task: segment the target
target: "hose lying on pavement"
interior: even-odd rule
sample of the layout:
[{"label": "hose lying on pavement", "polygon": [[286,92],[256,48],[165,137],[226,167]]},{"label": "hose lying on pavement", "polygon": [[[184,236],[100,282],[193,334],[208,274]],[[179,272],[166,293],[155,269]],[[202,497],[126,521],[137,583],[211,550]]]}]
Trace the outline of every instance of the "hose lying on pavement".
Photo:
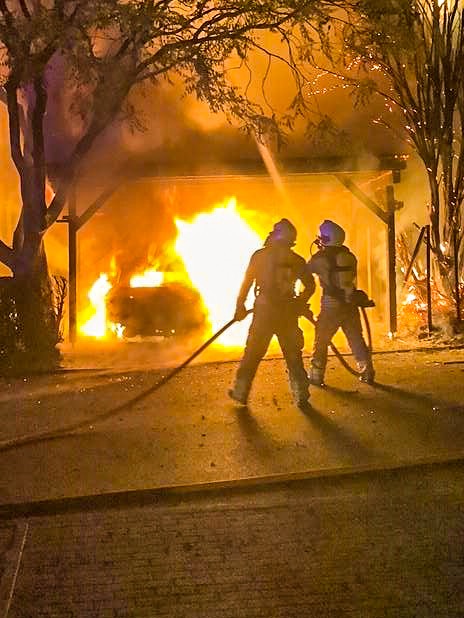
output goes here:
[{"label": "hose lying on pavement", "polygon": [[[188,365],[221,335],[238,320],[233,318],[215,333],[187,358],[184,362],[167,373],[164,377],[149,388],[143,391],[131,399],[101,414],[89,419],[72,424],[62,428],[31,434],[24,435],[13,439],[0,442],[0,451],[11,450],[25,445],[58,439],[75,433],[82,429],[87,429],[91,427],[97,422],[101,422],[121,412],[130,408],[159,389]],[[358,377],[362,374],[350,366],[332,342],[330,348],[343,366],[352,374]],[[362,311],[368,335],[369,349],[372,349],[371,333],[369,323],[363,306]],[[314,325],[317,324],[309,308],[303,315]],[[253,310],[249,309],[245,315],[251,314]]]},{"label": "hose lying on pavement", "polygon": [[[176,375],[189,364],[221,335],[237,321],[234,317],[222,327],[187,358],[183,363],[172,370],[160,380],[150,387],[131,399],[103,413],[92,418],[69,425],[60,429],[56,429],[37,433],[24,435],[13,439],[0,442],[0,451],[5,451],[25,445],[45,441],[49,441],[71,435],[80,430],[80,429],[89,428],[97,422],[101,422],[124,410],[128,409],[159,389]],[[248,310],[246,316],[253,311]]]}]

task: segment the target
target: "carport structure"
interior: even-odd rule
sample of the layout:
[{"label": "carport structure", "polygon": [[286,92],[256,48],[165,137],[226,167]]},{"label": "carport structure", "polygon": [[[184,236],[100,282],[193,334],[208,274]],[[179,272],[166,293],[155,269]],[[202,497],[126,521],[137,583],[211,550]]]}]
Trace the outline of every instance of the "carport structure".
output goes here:
[{"label": "carport structure", "polygon": [[[335,158],[321,158],[313,159],[302,157],[287,158],[279,165],[278,174],[283,178],[307,175],[325,175],[333,177],[385,225],[386,235],[386,262],[387,284],[388,326],[390,336],[394,336],[397,330],[396,249],[396,235],[395,212],[404,205],[396,200],[394,186],[401,181],[401,171],[406,168],[406,159],[400,155],[389,155],[375,159],[371,158],[368,165],[360,163],[357,159]],[[77,338],[77,270],[78,233],[106,203],[111,196],[124,182],[138,179],[173,182],[177,180],[191,181],[214,179],[238,176],[248,178],[268,178],[275,170],[269,169],[269,162],[263,157],[222,161],[219,169],[217,164],[208,167],[203,161],[201,166],[194,164],[162,164],[149,166],[142,172],[130,173],[102,191],[98,198],[79,214],[75,194],[69,201],[68,214],[59,221],[68,224],[69,317],[69,341],[74,344]],[[377,201],[368,195],[356,180],[356,175],[361,172],[386,177],[383,197]]]}]

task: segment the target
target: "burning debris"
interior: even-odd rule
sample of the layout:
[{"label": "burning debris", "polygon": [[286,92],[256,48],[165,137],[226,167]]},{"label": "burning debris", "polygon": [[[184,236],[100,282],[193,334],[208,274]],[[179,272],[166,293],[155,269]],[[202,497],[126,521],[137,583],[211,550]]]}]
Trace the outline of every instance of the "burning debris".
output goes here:
[{"label": "burning debris", "polygon": [[[427,321],[428,317],[427,288],[426,276],[416,276],[411,284],[406,287],[406,295],[400,306],[399,313],[399,318],[405,330],[418,335],[420,339],[428,335]],[[454,303],[438,289],[436,283],[433,279],[431,282],[431,304],[433,308],[433,323],[432,330],[436,332],[451,331],[451,327],[455,310]],[[464,299],[464,286],[462,286],[463,297]]]},{"label": "burning debris", "polygon": [[[456,322],[456,305],[449,294],[445,294],[434,275],[431,267],[429,279],[427,269],[419,258],[411,262],[411,254],[406,234],[399,234],[397,241],[397,250],[401,273],[408,273],[408,264],[410,273],[406,284],[403,289],[403,299],[399,308],[399,318],[404,329],[411,334],[416,334],[420,339],[431,335],[431,331],[439,335],[452,335],[459,331],[459,326]],[[464,282],[461,281],[459,286],[460,302],[462,307],[464,302]],[[433,326],[432,323],[432,312],[433,314]]]}]

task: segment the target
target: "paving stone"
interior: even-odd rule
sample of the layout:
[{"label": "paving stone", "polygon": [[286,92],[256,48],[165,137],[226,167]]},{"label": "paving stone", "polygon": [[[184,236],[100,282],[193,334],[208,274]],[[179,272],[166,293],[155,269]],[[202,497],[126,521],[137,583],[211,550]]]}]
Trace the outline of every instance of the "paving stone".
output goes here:
[{"label": "paving stone", "polygon": [[270,490],[264,495],[229,498],[227,492],[217,500],[191,498],[177,504],[156,503],[133,507],[45,515],[28,519],[29,530],[8,618],[40,617],[141,618],[299,618],[303,617],[358,618],[403,617],[462,618],[464,603],[464,496],[459,489],[436,494],[405,492],[402,485],[396,493],[375,491],[367,480],[367,486],[347,495],[333,494],[321,497],[303,486],[283,492]]}]

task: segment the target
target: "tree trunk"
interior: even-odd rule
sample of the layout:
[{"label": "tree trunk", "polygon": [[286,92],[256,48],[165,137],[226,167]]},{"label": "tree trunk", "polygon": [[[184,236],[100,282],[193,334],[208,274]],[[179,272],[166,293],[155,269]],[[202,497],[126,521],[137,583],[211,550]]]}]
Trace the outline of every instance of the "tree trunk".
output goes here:
[{"label": "tree trunk", "polygon": [[[15,357],[9,360],[12,367],[18,370],[47,370],[56,368],[59,362],[60,356],[57,346],[60,340],[59,326],[54,299],[53,284],[49,276],[43,241],[40,241],[35,259],[19,260],[22,267],[14,274],[12,284],[12,295],[15,308],[16,330],[17,337]],[[30,264],[31,268],[24,269],[25,262]]]},{"label": "tree trunk", "polygon": [[454,289],[453,280],[453,270],[450,255],[447,255],[443,248],[448,240],[443,237],[443,232],[441,223],[440,212],[441,195],[436,173],[431,173],[428,177],[429,181],[430,195],[431,201],[429,215],[431,227],[431,249],[436,259],[437,272],[442,290],[448,297],[452,298]]}]

